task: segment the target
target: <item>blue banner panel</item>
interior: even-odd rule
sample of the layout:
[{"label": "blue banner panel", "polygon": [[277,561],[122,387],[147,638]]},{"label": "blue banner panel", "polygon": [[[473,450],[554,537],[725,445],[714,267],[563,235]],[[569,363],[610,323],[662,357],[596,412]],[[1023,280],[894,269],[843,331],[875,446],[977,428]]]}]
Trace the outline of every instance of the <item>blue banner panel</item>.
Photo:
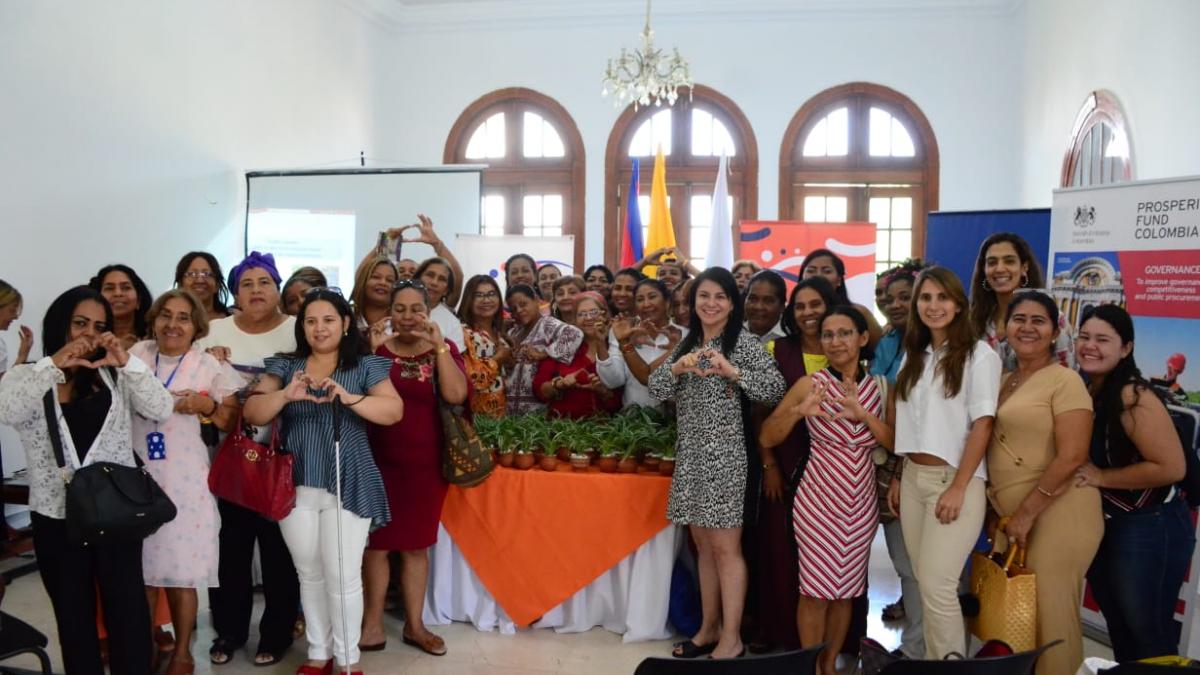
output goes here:
[{"label": "blue banner panel", "polygon": [[[948,268],[957,273],[969,295],[974,291],[970,287],[974,264],[980,244],[991,234],[999,232],[1012,232],[1024,238],[1031,246],[1035,259],[1043,268],[1048,259],[1050,220],[1050,209],[1016,209],[989,211],[935,212],[928,214],[925,253],[925,260]],[[1049,278],[1050,271],[1043,269],[1043,278]]]}]

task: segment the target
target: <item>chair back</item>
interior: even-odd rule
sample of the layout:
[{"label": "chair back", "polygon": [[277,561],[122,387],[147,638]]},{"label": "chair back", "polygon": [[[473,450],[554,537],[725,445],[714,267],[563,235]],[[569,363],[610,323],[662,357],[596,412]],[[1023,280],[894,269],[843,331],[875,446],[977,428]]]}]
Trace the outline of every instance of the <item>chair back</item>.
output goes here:
[{"label": "chair back", "polygon": [[1057,640],[1034,650],[1005,656],[968,659],[936,661],[924,660],[902,660],[891,664],[884,668],[881,675],[1032,675],[1038,658],[1047,650],[1059,644],[1062,640]]},{"label": "chair back", "polygon": [[772,654],[731,659],[685,659],[654,657],[647,658],[641,662],[633,675],[816,675],[817,658],[824,645],[819,645],[808,649]]}]

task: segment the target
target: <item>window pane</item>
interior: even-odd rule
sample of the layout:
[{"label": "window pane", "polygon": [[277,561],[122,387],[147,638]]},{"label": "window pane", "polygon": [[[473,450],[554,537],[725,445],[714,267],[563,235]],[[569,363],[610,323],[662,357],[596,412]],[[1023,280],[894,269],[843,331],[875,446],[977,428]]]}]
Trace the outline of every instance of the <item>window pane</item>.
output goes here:
[{"label": "window pane", "polygon": [[803,156],[809,157],[820,156],[826,156],[828,147],[827,138],[827,134],[828,118],[823,118],[813,127],[804,143],[803,150]]},{"label": "window pane", "polygon": [[491,236],[498,236],[504,234],[505,222],[505,198],[501,195],[484,195],[482,199],[481,210],[483,214],[483,234]]},{"label": "window pane", "polygon": [[693,258],[706,258],[708,251],[710,232],[710,227],[691,227],[691,247],[690,256]]},{"label": "window pane", "polygon": [[692,154],[698,156],[713,156],[713,116],[705,110],[694,109],[692,113]]},{"label": "window pane", "polygon": [[526,195],[523,199],[523,227],[526,234],[540,234],[540,229],[543,223],[542,210],[542,195]]},{"label": "window pane", "polygon": [[827,222],[845,222],[849,219],[847,217],[848,209],[848,198],[844,197],[828,197],[826,200],[826,214]]},{"label": "window pane", "polygon": [[[712,218],[712,199],[711,195],[695,195],[691,196],[690,211],[691,225],[693,229],[699,226],[707,228],[711,224]],[[696,243],[693,239],[693,245]]]},{"label": "window pane", "polygon": [[473,159],[499,158],[505,156],[505,114],[501,112],[492,115],[480,125],[472,135],[467,147],[466,158]]},{"label": "window pane", "polygon": [[881,228],[877,230],[877,235],[875,257],[876,261],[890,261],[889,250],[889,239],[887,230]]},{"label": "window pane", "polygon": [[543,157],[565,157],[565,148],[562,140],[556,129],[547,121],[543,120],[542,127]]},{"label": "window pane", "polygon": [[897,157],[913,157],[915,154],[915,148],[911,136],[905,128],[894,116],[891,120],[891,155]]},{"label": "window pane", "polygon": [[723,154],[728,157],[734,157],[736,154],[736,148],[731,135],[727,128],[721,121],[714,118],[713,125],[713,155],[718,156]]},{"label": "window pane", "polygon": [[807,222],[825,222],[825,198],[822,196],[806,196],[804,202],[803,219]]},{"label": "window pane", "polygon": [[629,157],[640,157],[653,156],[661,143],[664,155],[671,155],[671,129],[672,121],[670,108],[656,113],[640,125],[630,142]]},{"label": "window pane", "polygon": [[893,230],[891,236],[891,254],[896,262],[900,262],[912,255],[912,234],[911,230]]},{"label": "window pane", "polygon": [[523,116],[523,157],[543,157],[542,130],[542,124],[543,120],[541,116],[531,112],[525,112]]},{"label": "window pane", "polygon": [[869,155],[874,156],[889,156],[891,149],[891,126],[892,116],[885,111],[878,108],[872,107],[869,112]]},{"label": "window pane", "polygon": [[542,222],[544,227],[549,228],[557,228],[561,231],[563,223],[563,196],[552,194],[543,196],[543,203]]},{"label": "window pane", "polygon": [[848,108],[839,108],[828,115],[828,156],[846,156],[848,152],[849,131],[848,126]]},{"label": "window pane", "polygon": [[912,220],[913,200],[909,197],[899,197],[892,199],[891,216],[891,227],[897,229],[911,229],[912,225]]},{"label": "window pane", "polygon": [[869,199],[869,213],[868,218],[870,222],[875,223],[877,227],[886,229],[891,226],[890,198],[882,197],[874,197]]}]

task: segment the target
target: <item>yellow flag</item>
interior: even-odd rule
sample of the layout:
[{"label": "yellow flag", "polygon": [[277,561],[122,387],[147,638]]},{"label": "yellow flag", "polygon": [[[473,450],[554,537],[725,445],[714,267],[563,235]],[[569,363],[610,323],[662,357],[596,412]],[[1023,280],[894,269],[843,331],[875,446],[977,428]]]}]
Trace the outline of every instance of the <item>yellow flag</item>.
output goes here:
[{"label": "yellow flag", "polygon": [[[665,159],[660,145],[656,154],[650,202],[650,213],[647,237],[644,247],[645,254],[649,254],[660,248],[676,246],[676,240],[668,202],[665,172]],[[656,275],[656,266],[649,265],[642,271],[653,279]]]}]

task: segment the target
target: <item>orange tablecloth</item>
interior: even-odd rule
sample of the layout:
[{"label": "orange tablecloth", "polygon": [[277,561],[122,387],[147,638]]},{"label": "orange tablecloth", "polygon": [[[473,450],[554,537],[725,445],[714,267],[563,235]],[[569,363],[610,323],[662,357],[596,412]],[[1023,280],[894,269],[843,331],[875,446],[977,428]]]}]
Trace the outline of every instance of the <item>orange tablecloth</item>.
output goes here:
[{"label": "orange tablecloth", "polygon": [[670,478],[649,474],[613,474],[565,471],[545,472],[536,468],[526,471],[498,467],[482,486],[465,489],[451,486],[443,508],[442,523],[477,576],[516,625],[528,625],[600,576],[670,524],[665,515]]}]

